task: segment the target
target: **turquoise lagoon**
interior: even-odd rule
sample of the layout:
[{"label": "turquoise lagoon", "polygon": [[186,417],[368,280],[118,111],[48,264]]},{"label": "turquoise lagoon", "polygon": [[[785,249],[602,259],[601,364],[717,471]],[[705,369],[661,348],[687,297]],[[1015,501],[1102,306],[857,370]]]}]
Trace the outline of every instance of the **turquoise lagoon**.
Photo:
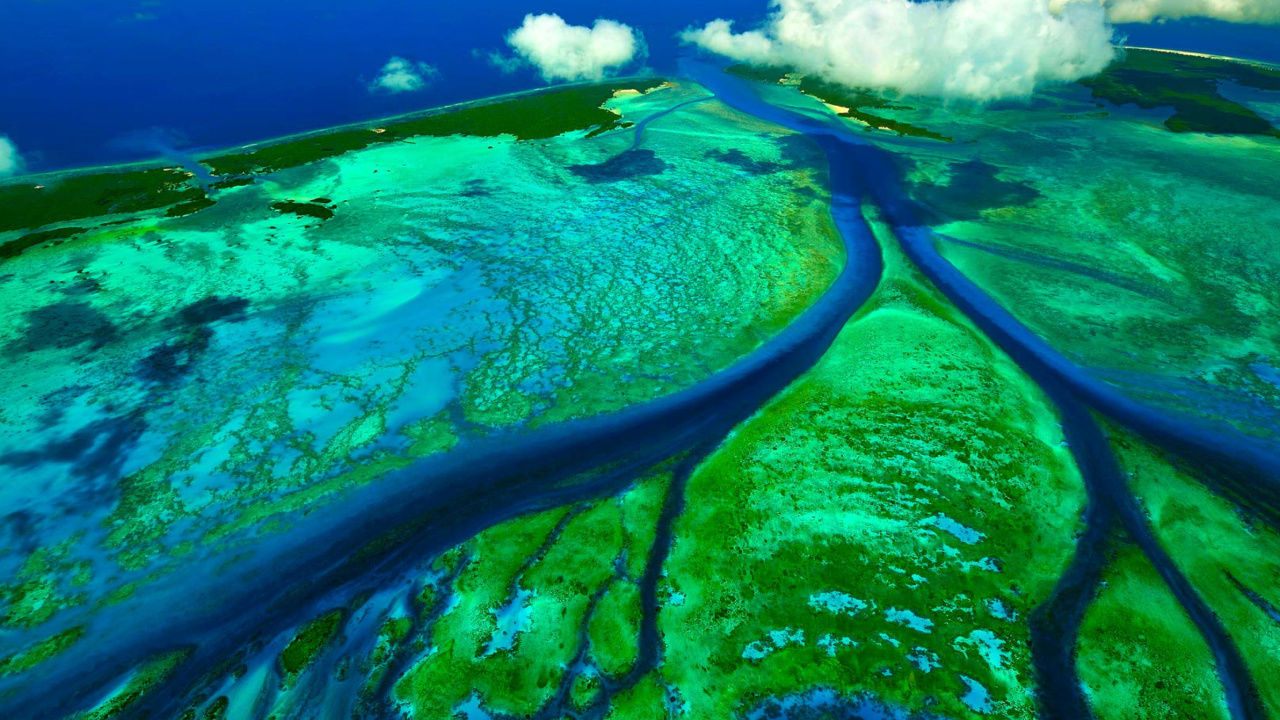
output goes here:
[{"label": "turquoise lagoon", "polygon": [[[241,179],[205,179],[210,205],[174,218],[163,208],[54,223],[55,233],[3,261],[3,445],[6,508],[0,693],[34,716],[231,718],[392,717],[948,717],[1278,717],[1280,696],[1266,679],[1280,663],[1280,548],[1275,499],[1280,365],[1277,138],[1170,131],[1167,110],[1116,106],[1079,85],[1048,89],[1023,103],[977,109],[909,99],[873,112],[951,140],[878,131],[789,86],[747,80],[694,65],[678,83],[607,100],[626,126],[543,138],[412,136]],[[1222,92],[1273,119],[1274,91]]]}]

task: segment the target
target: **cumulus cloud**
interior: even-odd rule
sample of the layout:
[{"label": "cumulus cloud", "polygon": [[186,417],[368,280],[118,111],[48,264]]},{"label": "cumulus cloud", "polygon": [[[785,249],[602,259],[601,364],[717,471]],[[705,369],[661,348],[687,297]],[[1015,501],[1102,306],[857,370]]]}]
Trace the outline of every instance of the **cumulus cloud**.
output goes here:
[{"label": "cumulus cloud", "polygon": [[1050,0],[936,0],[916,3],[911,0],[771,0],[772,11],[763,28],[735,34],[729,21],[719,20],[681,34],[685,41],[739,61],[790,66],[853,87],[887,89],[903,93],[985,101],[1029,96],[1040,84],[1073,81],[1099,72],[1113,59],[1112,32],[1101,6],[1093,2],[1066,2],[1051,11]]},{"label": "cumulus cloud", "polygon": [[379,75],[369,86],[370,91],[376,92],[399,93],[419,91],[427,87],[437,74],[437,69],[427,63],[413,62],[401,57],[393,56],[383,67]]},{"label": "cumulus cloud", "polygon": [[[1106,7],[1109,20],[1115,23],[1150,22],[1160,19],[1177,19],[1189,17],[1203,17],[1239,23],[1280,24],[1280,0],[1096,0]],[[1072,0],[1054,0],[1054,7],[1058,8]]]},{"label": "cumulus cloud", "polygon": [[488,63],[496,68],[504,74],[510,74],[524,67],[525,63],[520,57],[508,57],[497,51],[491,51],[486,55],[482,55],[477,51],[475,54],[479,57],[484,57]]},{"label": "cumulus cloud", "polygon": [[553,14],[529,15],[525,17],[522,25],[507,36],[507,42],[520,58],[536,67],[547,81],[600,80],[609,72],[629,63],[644,52],[643,38],[629,26],[611,20],[597,19],[592,27],[568,25],[560,16]]},{"label": "cumulus cloud", "polygon": [[12,176],[22,171],[24,164],[21,156],[18,151],[16,146],[8,136],[4,135],[0,135],[0,178]]}]

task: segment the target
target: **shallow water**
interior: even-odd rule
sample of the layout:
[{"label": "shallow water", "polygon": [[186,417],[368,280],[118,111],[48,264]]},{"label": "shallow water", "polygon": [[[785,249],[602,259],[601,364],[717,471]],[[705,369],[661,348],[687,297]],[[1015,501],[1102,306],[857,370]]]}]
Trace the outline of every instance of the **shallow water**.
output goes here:
[{"label": "shallow water", "polygon": [[[1060,610],[1058,626],[1032,619],[1030,644],[1049,714],[1069,715],[1083,702],[1071,652],[1115,522],[1136,542],[1205,638],[1236,717],[1251,717],[1250,678],[1233,641],[1152,531],[1091,411],[1102,413],[1193,463],[1225,470],[1219,478],[1257,508],[1270,506],[1268,469],[1277,463],[1264,433],[1223,426],[1217,410],[1160,395],[1160,406],[1100,369],[1129,362],[1137,373],[1155,363],[1138,352],[1120,364],[1108,342],[1074,345],[1071,323],[1038,328],[1034,289],[1008,300],[1029,256],[999,203],[1032,208],[1063,190],[1048,181],[1015,180],[1008,157],[1046,143],[1052,156],[1073,126],[1052,110],[1084,102],[1070,91],[1037,110],[993,110],[982,126],[985,167],[960,148],[867,138],[799,94],[728,78],[712,65],[686,66],[717,99],[692,84],[617,103],[625,117],[654,118],[631,133],[533,144],[454,138],[371,149],[225,193],[213,209],[176,222],[154,219],[89,235],[64,251],[23,255],[12,271],[50,302],[17,313],[8,335],[27,352],[5,359],[19,378],[6,420],[53,439],[42,454],[12,447],[4,461],[27,474],[9,490],[26,512],[6,530],[31,548],[67,540],[57,554],[9,558],[12,573],[53,565],[31,579],[60,606],[53,621],[9,613],[10,623],[44,625],[29,638],[85,621],[102,666],[83,678],[84,697],[46,697],[41,686],[77,672],[85,656],[60,658],[3,685],[34,697],[31,712],[84,705],[146,656],[175,644],[197,643],[196,656],[147,707],[174,712],[192,699],[183,689],[221,659],[243,650],[245,673],[214,677],[208,697],[225,694],[237,712],[343,716],[367,698],[346,662],[374,653],[385,621],[429,614],[419,577],[450,586],[425,566],[438,552],[514,515],[616,490],[693,447],[663,509],[641,585],[643,612],[635,669],[606,691],[622,693],[663,661],[657,619],[665,555],[678,540],[683,488],[704,452],[815,363],[882,278],[880,254],[864,215],[873,206],[908,259],[1052,401],[1090,494],[1087,531],[1050,607]],[[348,609],[343,638],[300,677],[278,683],[276,658],[302,622],[334,606]],[[845,640],[778,623],[741,655],[748,663],[846,647]],[[493,615],[492,653],[501,661],[527,632],[519,584]],[[391,703],[390,683],[426,667],[435,616],[415,620],[426,644],[395,659],[372,695]],[[987,230],[1018,251],[998,255],[1019,269],[996,282],[963,254],[989,242]],[[965,515],[924,514],[963,545],[998,543]],[[963,674],[962,705],[983,714],[1013,695]],[[335,207],[332,221],[272,214],[270,202],[316,197]],[[933,619],[887,602],[876,615],[922,637],[936,633]],[[981,627],[964,637],[1000,679],[1005,641]],[[886,705],[833,697],[783,706],[896,716]],[[942,670],[927,650],[882,632],[878,637],[922,671]],[[955,244],[921,224],[930,202],[965,220],[939,229],[972,242]],[[1198,152],[1195,139],[1156,137],[1133,112],[1123,132]],[[856,609],[851,595],[805,595],[814,610]],[[208,613],[176,618],[162,610],[193,594]],[[1216,144],[1247,180],[1255,170],[1233,142]],[[967,184],[983,197],[956,200],[920,187]],[[92,336],[58,334],[66,318],[102,329]],[[1173,375],[1214,355],[1193,344]],[[928,122],[966,124],[943,108],[921,108]],[[1004,557],[956,563],[1000,575]],[[698,605],[697,589],[668,594],[672,606]],[[565,526],[562,521],[522,569],[537,563]],[[98,490],[72,506],[62,488]],[[54,374],[31,365],[31,356],[60,362]],[[680,707],[679,688],[666,687],[663,703]],[[1137,142],[1133,164],[1158,155]],[[1116,277],[1098,272],[1084,277],[1114,287]],[[457,709],[488,714],[477,697]],[[542,714],[564,708],[563,688]],[[133,283],[112,280],[126,263]]]},{"label": "shallow water", "polygon": [[[790,324],[761,350],[711,381],[633,414],[592,423],[529,435],[527,440],[486,441],[485,436],[515,423],[516,427],[502,432],[516,438],[546,412],[561,420],[614,409],[627,401],[624,383],[639,385],[637,400],[677,391],[725,365],[760,345],[827,287],[844,257],[838,245],[794,247],[797,238],[836,243],[835,235],[826,228],[825,205],[804,194],[763,192],[799,204],[786,208],[760,204],[756,184],[787,183],[789,187],[814,183],[815,172],[803,153],[807,151],[774,132],[761,135],[752,125],[743,140],[758,139],[762,153],[754,162],[770,170],[746,174],[735,164],[721,161],[716,147],[665,151],[676,163],[663,170],[664,186],[641,192],[633,183],[646,183],[646,176],[630,176],[605,184],[589,182],[574,194],[539,192],[531,179],[524,195],[534,203],[541,240],[503,223],[489,233],[473,224],[479,216],[506,221],[521,212],[491,193],[480,193],[475,202],[490,203],[472,216],[455,200],[448,209],[434,209],[432,197],[444,197],[433,184],[425,194],[413,181],[414,174],[455,189],[472,185],[469,174],[485,168],[474,163],[476,155],[489,154],[506,181],[517,168],[508,155],[525,153],[521,161],[535,173],[552,173],[560,184],[569,176],[555,170],[571,162],[556,155],[557,142],[544,145],[548,150],[505,145],[505,152],[487,153],[502,148],[504,140],[442,140],[450,152],[428,154],[446,165],[410,165],[380,150],[369,151],[377,157],[346,157],[335,166],[282,174],[261,190],[254,186],[215,210],[248,212],[278,197],[326,197],[339,207],[335,226],[345,211],[361,220],[358,235],[335,229],[331,240],[325,237],[331,226],[318,226],[311,220],[251,216],[245,230],[182,230],[182,249],[194,258],[218,256],[190,247],[200,241],[234,244],[246,231],[258,233],[257,241],[281,240],[279,247],[312,259],[308,262],[295,261],[288,285],[235,274],[236,295],[222,289],[218,307],[227,306],[227,298],[243,299],[251,289],[268,296],[237,303],[258,309],[249,319],[232,314],[217,317],[214,338],[223,343],[196,372],[207,372],[227,386],[222,392],[230,414],[219,417],[208,412],[217,407],[218,388],[197,382],[176,382],[165,387],[164,411],[179,405],[184,390],[205,412],[173,414],[179,425],[161,426],[145,414],[152,406],[143,403],[131,416],[161,438],[181,426],[184,435],[171,435],[170,453],[195,456],[149,469],[165,490],[172,472],[188,470],[208,451],[202,446],[187,447],[188,438],[215,438],[230,431],[239,443],[217,467],[232,477],[221,483],[199,475],[204,486],[185,500],[143,487],[131,506],[131,516],[112,522],[117,536],[77,535],[65,552],[68,564],[85,563],[80,557],[97,557],[89,563],[98,593],[107,594],[120,576],[111,574],[112,564],[153,573],[140,584],[128,587],[133,595],[122,604],[99,610],[86,607],[81,597],[68,598],[58,620],[64,624],[91,620],[95,629],[94,646],[103,650],[112,646],[135,657],[151,652],[157,642],[172,645],[179,635],[171,628],[161,637],[111,618],[147,617],[143,608],[170,601],[176,594],[191,593],[196,585],[218,584],[219,592],[198,591],[211,607],[221,605],[220,620],[203,617],[192,632],[216,631],[222,638],[234,639],[237,627],[248,629],[255,620],[245,613],[244,581],[255,574],[254,567],[274,567],[274,573],[310,554],[310,565],[335,562],[342,550],[313,545],[331,527],[344,527],[344,545],[355,548],[395,522],[386,517],[370,526],[372,505],[392,503],[401,519],[422,513],[428,506],[406,501],[406,484],[431,473],[460,485],[454,487],[417,481],[415,493],[439,496],[438,503],[479,489],[456,477],[463,465],[473,474],[493,467],[533,473],[533,465],[501,461],[490,449],[500,444],[517,453],[529,451],[549,462],[550,480],[576,466],[582,469],[656,442],[656,449],[644,450],[655,461],[680,448],[681,434],[711,432],[703,418],[686,427],[658,419],[710,413],[712,428],[741,416],[757,393],[768,393],[821,353],[822,345],[853,308],[850,296],[871,290],[865,276],[844,273],[813,310]],[[453,372],[452,382],[467,397],[474,381],[481,387],[464,406],[418,420],[419,425],[407,440],[377,449],[367,458],[359,453],[380,437],[403,430],[386,424],[387,408],[404,396],[405,380],[422,381],[416,362],[429,357],[447,357]],[[545,408],[532,403],[516,404],[514,411],[493,406],[494,395],[483,392],[485,362],[502,371],[494,380],[503,397],[520,396],[522,388],[539,388],[538,382],[509,385],[513,371],[537,379],[541,367],[567,368],[545,392],[564,395],[547,400]],[[88,358],[66,365],[68,376],[42,375],[40,382],[83,384],[84,362],[95,363],[92,378],[102,375],[98,367],[130,369],[129,353],[146,352],[158,333],[147,335],[128,334],[133,342],[113,350],[124,357]],[[301,440],[308,483],[285,495],[280,490],[290,484],[276,477],[274,460],[266,464],[259,453],[295,449]],[[645,148],[664,148],[664,140],[685,144],[719,137],[740,118],[714,107],[700,119],[722,128],[721,133],[662,136],[656,125],[646,131]],[[572,265],[567,246],[552,254],[543,244],[579,242],[590,256],[613,248],[626,256],[613,260],[597,258],[591,266],[594,273],[576,277],[564,270]],[[246,531],[267,532],[252,561],[246,556],[221,571],[219,545],[233,547]],[[73,522],[52,522],[58,507],[38,504],[33,494],[28,517],[45,519],[28,524],[25,533],[74,533]],[[602,433],[624,434],[633,434],[625,446],[597,440],[589,455],[565,455],[570,460],[558,460],[565,443],[583,445]],[[707,177],[687,180],[689,187],[716,187],[715,194],[680,191],[680,172],[730,173],[733,192],[724,192],[726,184]],[[637,276],[632,269],[636,252],[653,252],[652,261],[645,264],[645,273],[668,262],[672,268],[663,282]],[[582,342],[585,322],[602,330],[595,347],[610,360],[597,368],[581,359],[592,347]],[[702,307],[715,310],[716,333],[708,333],[693,304],[683,308],[672,293],[692,292]],[[664,347],[661,334],[669,329],[673,343],[683,343],[682,357],[705,352],[705,360],[677,367],[668,361],[675,348]],[[501,327],[536,333],[527,337],[485,337],[483,320],[493,317]],[[209,293],[208,287],[174,286],[171,273],[139,272],[144,279],[156,278],[172,292]],[[744,302],[741,320],[752,324],[735,338],[724,310],[735,302]],[[328,382],[332,395],[313,393],[310,399],[296,394],[295,382],[313,376],[322,389]],[[466,248],[466,262],[451,269],[444,249],[466,242],[475,246]],[[275,399],[285,390],[295,398],[284,406],[315,414],[290,421]],[[368,179],[377,172],[397,173],[393,193],[385,193]],[[51,271],[40,255],[23,256],[20,267],[32,273]],[[557,300],[538,291],[547,283],[577,294],[579,299]],[[167,552],[164,543],[197,542],[194,555],[176,556]],[[76,469],[58,466],[53,458],[21,457],[25,468],[52,465],[66,474]],[[414,455],[439,453],[458,444],[459,450],[445,454],[440,462],[410,465]],[[422,237],[401,239],[412,230],[416,217],[436,218]],[[236,265],[281,277],[281,257],[270,263]],[[755,226],[763,245],[744,257],[742,240]],[[812,229],[800,235],[777,234],[778,218]],[[614,373],[599,395],[591,393],[592,371]],[[329,503],[337,492],[357,490],[362,498],[336,506]],[[635,294],[641,314],[631,319],[625,313],[627,294]],[[676,232],[681,223],[697,223],[699,232],[691,236],[707,248],[688,243],[689,231]],[[432,389],[423,399],[434,412],[446,393]],[[522,498],[507,487],[514,509],[536,501],[537,494]],[[789,252],[801,275],[781,271],[778,264]],[[581,213],[592,195],[604,193],[597,213]],[[316,476],[316,461],[338,463],[333,474]],[[745,385],[751,387],[749,394],[738,393],[729,405],[715,399]],[[104,245],[103,253],[137,253],[137,246]],[[718,215],[734,229],[732,242],[715,226]],[[546,354],[560,352],[577,363],[547,363]],[[592,145],[570,147],[565,140],[564,149],[601,157]],[[107,503],[86,519],[90,528],[110,510]],[[84,260],[91,265],[99,257],[90,236]],[[467,308],[458,325],[450,324],[450,308]],[[49,663],[45,669],[54,672],[74,670],[75,664]],[[733,269],[719,269],[710,264],[718,256],[734,262]],[[442,365],[425,374],[425,380],[438,386]],[[323,449],[306,447],[316,438],[333,434]],[[227,228],[225,214],[212,213],[208,221]],[[33,411],[14,420],[40,423],[41,416]],[[309,514],[326,505],[330,508],[301,522],[297,509]],[[575,204],[556,215],[556,197]],[[333,411],[345,406],[349,421],[335,421]],[[342,475],[344,453],[357,475]],[[776,318],[768,315],[769,293],[775,293]],[[208,429],[193,435],[191,422],[206,421]],[[556,335],[579,338],[573,345],[556,343]],[[238,456],[246,471],[260,474],[236,477]],[[664,308],[668,315],[652,316],[649,302]],[[522,323],[514,313],[526,306],[530,322]],[[156,442],[147,445],[152,455],[136,462],[155,461]],[[364,533],[355,532],[347,519],[357,517]],[[808,289],[793,285],[797,277],[809,277]],[[80,343],[59,348],[75,357]],[[167,264],[173,252],[163,243],[161,256]],[[237,341],[248,350],[246,357],[236,358]],[[547,312],[557,301],[564,304],[564,313]],[[125,484],[126,492],[138,482],[136,471]],[[667,91],[672,103],[684,102],[676,91]],[[200,645],[200,652],[217,653],[208,642]],[[643,336],[628,340],[625,333],[643,330]],[[26,397],[48,395],[25,387]],[[642,194],[650,205],[629,202]],[[435,302],[424,301],[430,291],[440,296]],[[130,303],[117,303],[107,308],[134,308]],[[120,376],[107,376],[102,381],[117,384]],[[623,333],[616,345],[604,338]],[[159,294],[146,285],[137,293]],[[717,294],[699,297],[699,287]],[[444,542],[449,534],[443,533],[430,542]],[[557,332],[555,322],[573,323]],[[239,580],[229,582],[226,572],[234,572]],[[724,283],[725,278],[738,278],[737,285]],[[692,369],[696,374],[667,376],[671,372],[687,373]],[[240,615],[234,625],[226,613]],[[116,470],[94,466],[95,473]],[[539,266],[543,257],[555,267]],[[755,270],[743,260],[760,262]],[[643,100],[640,106],[635,114],[644,117]],[[762,221],[752,221],[752,213],[760,213]],[[148,546],[136,540],[144,532]],[[406,412],[401,402],[395,406],[398,413]],[[302,605],[289,613],[307,612]],[[414,252],[425,244],[426,255]],[[417,147],[393,152],[418,152]],[[584,289],[601,295],[582,295]],[[162,227],[145,234],[166,232]],[[279,297],[288,289],[287,302]]]}]

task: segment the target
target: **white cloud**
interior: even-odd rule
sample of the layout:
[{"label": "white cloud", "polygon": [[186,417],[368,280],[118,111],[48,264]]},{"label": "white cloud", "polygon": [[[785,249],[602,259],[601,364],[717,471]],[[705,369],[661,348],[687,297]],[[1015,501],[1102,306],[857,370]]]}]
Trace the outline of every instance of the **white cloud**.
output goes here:
[{"label": "white cloud", "polygon": [[629,26],[607,19],[597,19],[592,27],[568,25],[559,15],[550,14],[534,15],[525,16],[522,26],[508,34],[507,42],[519,56],[537,68],[546,80],[600,80],[610,71],[627,64],[644,52],[643,38]]},{"label": "white cloud", "polygon": [[517,57],[508,57],[497,51],[492,51],[485,56],[490,64],[505,74],[510,74],[520,69],[524,65],[524,61]]},{"label": "white cloud", "polygon": [[[1116,23],[1149,22],[1159,19],[1176,19],[1188,17],[1204,17],[1233,22],[1267,24],[1280,23],[1280,0],[1096,0],[1106,6],[1109,20]],[[1054,0],[1054,6],[1058,7],[1071,0]]]},{"label": "white cloud", "polygon": [[8,136],[0,135],[0,178],[13,176],[21,172],[24,166],[23,160],[18,151],[16,146]]},{"label": "white cloud", "polygon": [[383,66],[379,76],[369,85],[370,91],[381,91],[391,93],[415,92],[426,88],[438,73],[437,69],[426,63],[418,62],[412,62],[402,57],[394,56]]},{"label": "white cloud", "polygon": [[762,29],[733,34],[730,21],[718,20],[683,33],[683,40],[740,61],[791,66],[852,87],[885,89],[906,93],[983,101],[1028,96],[1040,84],[1075,80],[1101,71],[1113,58],[1112,31],[1100,6],[1092,2],[1066,2],[1051,12],[1049,0],[937,0],[919,3],[909,0],[771,0],[772,14]]}]

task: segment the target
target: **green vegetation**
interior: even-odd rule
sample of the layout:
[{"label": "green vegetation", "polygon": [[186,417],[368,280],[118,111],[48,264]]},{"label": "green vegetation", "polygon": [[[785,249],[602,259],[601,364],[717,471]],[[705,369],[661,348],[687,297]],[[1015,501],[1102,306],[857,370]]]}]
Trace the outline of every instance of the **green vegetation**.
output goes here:
[{"label": "green vegetation", "polygon": [[[507,685],[520,691],[511,693],[517,698],[539,686],[537,675],[531,683],[520,675],[522,669],[544,670],[536,660],[525,663],[513,662],[510,650],[488,656],[485,652],[498,628],[495,612],[512,600],[511,591],[526,561],[536,557],[557,526],[566,516],[566,510],[552,510],[515,519],[485,531],[469,542],[465,567],[452,588],[458,604],[437,621],[433,634],[436,650],[399,680],[396,694],[428,716],[448,717],[453,707],[471,694],[473,687],[485,698],[484,688]],[[519,636],[513,648],[519,653]],[[536,705],[537,698],[525,698]]]},{"label": "green vegetation", "polygon": [[852,90],[838,84],[825,81],[813,76],[805,76],[801,81],[799,87],[800,91],[831,105],[849,108],[839,114],[866,124],[870,129],[891,131],[901,136],[921,137],[951,143],[953,139],[927,129],[880,115],[871,114],[862,109],[867,107],[884,110],[906,110],[911,108],[899,105],[878,95],[866,91]]},{"label": "green vegetation", "polygon": [[165,213],[167,217],[180,217],[193,214],[216,204],[216,202],[207,196],[203,195],[173,206],[169,207]]},{"label": "green vegetation", "polygon": [[83,637],[85,629],[83,626],[76,626],[38,642],[26,650],[0,658],[0,678],[25,671],[63,652]]},{"label": "green vegetation", "polygon": [[340,609],[334,609],[312,620],[302,629],[282,652],[280,658],[282,668],[290,675],[298,673],[307,667],[324,648],[335,638],[345,613]]},{"label": "green vegetation", "polygon": [[1098,98],[1118,105],[1133,104],[1145,109],[1172,107],[1175,112],[1164,123],[1173,132],[1187,132],[1279,136],[1280,132],[1265,119],[1249,108],[1224,98],[1218,91],[1218,82],[1227,80],[1262,90],[1280,90],[1280,70],[1245,62],[1150,50],[1128,49],[1124,58],[1114,63],[1098,76],[1081,81]]},{"label": "green vegetation", "polygon": [[776,66],[744,64],[731,65],[724,69],[726,73],[757,82],[769,84],[778,84],[783,82],[794,72],[787,68]]},{"label": "green vegetation", "polygon": [[907,136],[921,137],[951,143],[953,139],[927,129],[881,116],[870,114],[855,108],[850,109],[839,113],[841,116],[851,118],[867,125],[870,130],[885,130]]},{"label": "green vegetation", "polygon": [[[369,658],[371,669],[370,680],[380,681],[386,664],[395,654],[408,638],[413,627],[413,621],[407,617],[394,617],[386,620],[379,629],[377,642]],[[427,607],[429,613],[433,598],[426,597]],[[430,585],[424,587],[424,595],[432,589]]]},{"label": "green vegetation", "polygon": [[[1280,607],[1280,534],[1262,521],[1244,516],[1231,501],[1209,490],[1202,481],[1175,466],[1161,453],[1132,435],[1112,427],[1108,430],[1124,468],[1129,472],[1131,486],[1147,511],[1156,534],[1184,575],[1224,625],[1255,681],[1263,702],[1273,716],[1280,717],[1280,685],[1269,680],[1280,665],[1280,622],[1262,606]],[[1175,646],[1178,652],[1185,652],[1189,644],[1179,641]]]},{"label": "green vegetation", "polygon": [[1126,543],[1119,547],[1106,572],[1101,593],[1089,609],[1081,629],[1077,661],[1080,677],[1098,720],[1205,720],[1230,718],[1211,653],[1191,619],[1138,548]]},{"label": "green vegetation", "polygon": [[219,696],[210,703],[205,709],[201,716],[202,720],[223,720],[230,703],[228,696]]},{"label": "green vegetation", "polygon": [[642,577],[655,536],[657,521],[669,487],[670,474],[666,472],[660,472],[653,479],[638,483],[629,491],[622,496],[622,521],[624,549],[626,556],[624,568],[625,574],[633,580]]},{"label": "green vegetation", "polygon": [[[213,157],[204,161],[217,175],[246,176],[297,166],[382,143],[407,141],[416,136],[474,135],[479,136],[513,135],[521,140],[545,139],[571,131],[593,129],[592,135],[627,125],[618,115],[601,107],[618,89],[635,89],[646,92],[663,85],[661,78],[639,81],[620,81],[553,91],[454,110],[390,124],[384,128],[328,132],[290,140],[256,150]],[[167,208],[166,216],[179,217],[197,212],[215,204],[200,187],[191,182],[192,174],[181,167],[123,172],[97,172],[52,180],[48,186],[16,183],[0,186],[0,232],[46,226],[51,224],[116,214]],[[0,258],[13,257],[32,245],[60,236],[28,235],[0,246]],[[253,177],[228,177],[212,185],[215,190],[252,184]],[[289,212],[301,211],[320,218],[319,210],[292,207]]]},{"label": "green vegetation", "polygon": [[[1001,120],[994,110],[983,116],[998,129],[979,143],[950,146],[942,153],[907,147],[913,195],[935,212],[922,217],[941,232],[940,250],[945,257],[1037,334],[1059,350],[1096,370],[1139,400],[1274,438],[1274,408],[1280,407],[1280,385],[1266,379],[1280,354],[1280,255],[1263,238],[1273,237],[1280,220],[1280,188],[1274,181],[1279,145],[1271,138],[1175,134],[1158,127],[1119,120],[1067,120],[1047,115],[1057,109],[1011,111]],[[1087,136],[1091,152],[1079,152],[1080,137]],[[1069,104],[1079,103],[1079,91],[1065,95]]]},{"label": "green vegetation", "polygon": [[[359,693],[362,703],[373,702],[386,677],[391,661],[407,652],[421,652],[425,647],[424,641],[413,632],[413,621],[406,617],[388,618],[379,629],[377,641],[367,660],[358,662],[355,669],[364,675],[364,680]],[[433,587],[429,584],[424,587],[424,605],[423,618],[427,617],[434,611],[437,598],[432,591]],[[407,643],[410,637],[414,637],[412,643]]]},{"label": "green vegetation", "polygon": [[635,123],[629,121],[615,122],[617,121],[602,125],[587,133],[586,138],[592,138],[615,129],[626,129],[634,127]]},{"label": "green vegetation", "polygon": [[26,558],[16,574],[5,584],[0,584],[0,627],[12,629],[30,629],[49,621],[61,610],[83,604],[87,598],[81,587],[81,579],[87,577],[89,566],[82,561],[74,561],[70,555],[77,539],[73,538],[53,546],[36,548]]},{"label": "green vegetation", "polygon": [[163,208],[204,198],[204,191],[191,182],[192,174],[180,168],[170,168],[124,172],[100,172],[57,179],[44,186],[20,183],[0,185],[0,232],[41,227],[51,224],[121,213],[131,213]]},{"label": "green vegetation", "polygon": [[168,678],[178,666],[192,654],[189,647],[161,654],[149,660],[134,671],[122,687],[92,710],[74,715],[67,720],[109,720],[124,716],[127,710],[153,688]]},{"label": "green vegetation", "polygon": [[837,114],[865,124],[870,130],[884,130],[903,136],[921,137],[951,143],[953,139],[927,129],[891,118],[866,112],[863,108],[887,110],[906,110],[910,109],[869,91],[853,89],[810,75],[802,76],[795,82],[796,73],[788,69],[770,66],[756,66],[739,64],[727,67],[726,72],[758,82],[769,83],[781,83],[798,85],[800,91],[830,105],[846,108]]},{"label": "green vegetation", "polygon": [[486,137],[510,134],[520,140],[546,139],[572,131],[611,129],[622,122],[619,116],[601,107],[619,89],[636,89],[646,93],[666,82],[660,78],[641,81],[616,81],[583,87],[576,87],[497,101],[389,124],[382,128],[341,130],[294,139],[247,152],[216,156],[202,161],[217,175],[249,175],[269,172],[302,165],[381,143],[406,141],[418,136],[468,135]]},{"label": "green vegetation", "polygon": [[51,240],[63,240],[88,231],[84,227],[65,227],[56,229],[26,234],[16,239],[0,244],[0,259],[16,257],[25,250]]},{"label": "green vegetation", "polygon": [[406,639],[412,626],[412,621],[406,617],[400,617],[387,620],[381,628],[379,633],[380,637],[384,638],[392,645],[397,645]]},{"label": "green vegetation", "polygon": [[633,582],[618,580],[609,588],[596,608],[588,624],[591,657],[597,667],[607,675],[621,676],[631,668],[636,658],[639,649],[635,640],[638,635],[642,609],[638,587]]},{"label": "green vegetation", "polygon": [[1047,399],[1017,367],[915,275],[895,252],[888,252],[886,278],[866,308],[846,326],[817,366],[737,430],[688,482],[686,509],[678,521],[659,620],[664,644],[662,678],[681,692],[692,719],[734,717],[764,698],[828,686],[843,694],[869,693],[907,712],[966,719],[981,714],[964,703],[963,675],[980,683],[991,694],[992,713],[1001,717],[1035,717],[1027,629],[1021,621],[1048,596],[1073,549],[1083,498],[1081,483]]},{"label": "green vegetation", "polygon": [[612,699],[610,712],[606,716],[606,720],[646,720],[652,718],[669,717],[664,704],[664,693],[662,687],[655,678],[656,673],[650,673],[643,678],[633,687],[621,693]]},{"label": "green vegetation", "polygon": [[575,678],[570,689],[570,703],[575,709],[584,710],[595,702],[601,687],[600,675],[594,674],[582,673]]},{"label": "green vegetation", "polygon": [[252,177],[233,177],[214,182],[209,186],[213,189],[219,190],[247,186],[254,184],[256,180]]},{"label": "green vegetation", "polygon": [[[662,472],[645,479],[620,496],[588,504],[527,515],[490,528],[465,545],[467,562],[452,588],[457,601],[436,623],[432,631],[434,650],[397,682],[396,695],[422,717],[448,717],[454,707],[476,693],[485,709],[517,716],[532,715],[567,681],[572,700],[580,708],[590,703],[600,688],[598,673],[621,674],[633,663],[638,652],[639,594],[635,584],[619,574],[621,556],[646,555],[649,549],[639,528],[656,523],[656,512],[650,512],[655,496],[659,498],[670,477]],[[566,677],[566,667],[584,650],[591,670],[572,678]]]},{"label": "green vegetation", "polygon": [[334,217],[334,211],[322,204],[312,202],[281,201],[272,203],[271,207],[282,214],[292,214],[302,217],[310,217],[322,220],[327,220]]}]

